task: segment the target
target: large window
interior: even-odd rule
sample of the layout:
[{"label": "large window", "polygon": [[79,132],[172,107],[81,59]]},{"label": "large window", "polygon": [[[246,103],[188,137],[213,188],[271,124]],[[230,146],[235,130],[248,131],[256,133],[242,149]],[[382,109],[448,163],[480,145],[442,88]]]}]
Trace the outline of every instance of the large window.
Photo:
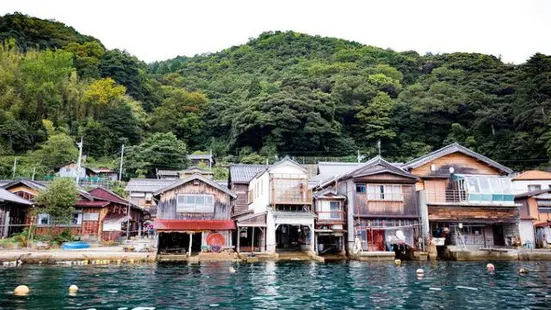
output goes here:
[{"label": "large window", "polygon": [[528,185],[528,191],[532,191],[541,190],[541,185],[537,185],[531,184],[533,185]]},{"label": "large window", "polygon": [[378,200],[399,201],[403,201],[403,197],[402,192],[401,185],[368,185],[368,200]]},{"label": "large window", "polygon": [[341,220],[342,218],[340,203],[339,201],[335,201],[321,200],[320,203],[320,207],[318,210],[318,218],[321,220]]},{"label": "large window", "polygon": [[80,226],[82,223],[83,214],[80,212],[77,212],[73,213],[71,218],[69,221],[69,223],[57,220],[48,214],[38,214],[37,219],[37,225],[40,226],[54,226],[52,225],[61,226]]},{"label": "large window", "polygon": [[214,198],[212,195],[204,194],[182,194],[177,196],[177,206],[176,211],[184,213],[214,213]]}]

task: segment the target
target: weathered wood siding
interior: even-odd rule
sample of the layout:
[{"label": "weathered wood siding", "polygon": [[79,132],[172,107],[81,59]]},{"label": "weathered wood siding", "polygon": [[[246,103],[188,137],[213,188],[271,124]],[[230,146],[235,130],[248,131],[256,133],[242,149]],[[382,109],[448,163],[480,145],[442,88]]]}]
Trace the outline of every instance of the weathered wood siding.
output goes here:
[{"label": "weathered wood siding", "polygon": [[[449,168],[453,166],[456,174],[470,174],[493,175],[499,175],[501,174],[499,170],[464,154],[456,152],[436,159],[426,164],[411,170],[411,173],[418,176],[441,176],[449,175]],[[431,170],[431,165],[435,165],[436,171]]]},{"label": "weathered wood siding", "polygon": [[514,207],[506,207],[484,208],[473,206],[474,207],[458,206],[428,206],[429,221],[466,221],[464,222],[473,221],[490,222],[494,221],[497,222],[501,221],[514,222],[519,215],[518,209]]},{"label": "weathered wood siding", "polygon": [[[196,182],[189,182],[164,193],[161,197],[160,201],[157,205],[157,219],[177,219],[182,220],[186,219],[205,220],[210,220],[214,219],[225,220],[231,218],[232,202],[231,196],[224,192],[210,185],[199,180],[197,180],[197,184],[193,184]],[[186,213],[176,212],[177,200],[177,194],[210,194],[214,196],[214,213]]]},{"label": "weathered wood siding", "polygon": [[355,216],[374,216],[383,217],[387,216],[391,217],[404,216],[418,216],[419,214],[414,184],[400,184],[402,189],[403,201],[368,200],[367,192],[365,193],[361,193],[355,192],[354,199],[354,208],[352,211]]},{"label": "weathered wood siding", "polygon": [[242,214],[248,210],[248,188],[249,188],[248,184],[232,184],[231,188],[237,195],[237,199],[235,200],[235,204],[233,212],[232,216],[233,215],[238,214]]}]

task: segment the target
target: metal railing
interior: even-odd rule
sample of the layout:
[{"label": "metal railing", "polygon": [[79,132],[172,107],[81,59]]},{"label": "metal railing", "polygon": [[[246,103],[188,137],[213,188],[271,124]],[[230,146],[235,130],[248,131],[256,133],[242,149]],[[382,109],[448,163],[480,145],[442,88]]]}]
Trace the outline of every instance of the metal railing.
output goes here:
[{"label": "metal railing", "polygon": [[452,203],[469,204],[484,203],[507,204],[514,204],[514,193],[493,193],[489,192],[475,193],[470,193],[465,190],[455,190],[447,189],[444,191],[439,191],[425,190],[427,203]]}]

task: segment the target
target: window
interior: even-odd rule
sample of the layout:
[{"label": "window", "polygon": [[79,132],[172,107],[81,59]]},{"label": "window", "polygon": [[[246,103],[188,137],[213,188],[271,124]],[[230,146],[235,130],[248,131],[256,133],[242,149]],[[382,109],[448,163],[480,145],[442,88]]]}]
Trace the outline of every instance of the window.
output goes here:
[{"label": "window", "polygon": [[177,196],[177,207],[175,211],[185,213],[214,213],[214,198],[212,195],[200,194],[183,194]]},{"label": "window", "polygon": [[356,192],[359,193],[365,193],[366,191],[366,185],[364,184],[357,184],[356,187]]},{"label": "window", "polygon": [[401,185],[368,185],[368,200],[378,200],[399,201],[403,200]]},{"label": "window", "polygon": [[320,203],[320,207],[321,207],[318,212],[318,218],[321,220],[340,220],[342,219],[340,203],[339,201],[333,201],[321,200]]},{"label": "window", "polygon": [[58,221],[52,217],[48,214],[38,214],[37,219],[37,225],[42,226],[48,226],[52,225],[61,226],[78,226],[82,224],[83,213],[79,212],[74,212],[68,224],[67,222],[63,223]]},{"label": "window", "polygon": [[532,191],[541,190],[541,185],[537,185],[531,184],[533,185],[528,185],[528,191]]}]

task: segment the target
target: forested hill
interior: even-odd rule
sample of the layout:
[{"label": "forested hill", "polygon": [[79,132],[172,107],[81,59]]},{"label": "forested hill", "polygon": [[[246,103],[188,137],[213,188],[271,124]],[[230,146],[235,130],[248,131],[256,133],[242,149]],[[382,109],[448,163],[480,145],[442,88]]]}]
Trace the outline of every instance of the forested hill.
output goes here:
[{"label": "forested hill", "polygon": [[414,52],[397,52],[334,38],[326,38],[291,32],[266,32],[244,44],[213,53],[146,64],[124,51],[107,49],[98,41],[62,24],[15,14],[0,18],[0,38],[5,42],[0,52],[0,156],[0,177],[10,175],[13,156],[21,156],[24,174],[34,168],[47,175],[55,166],[75,157],[74,140],[82,135],[88,159],[114,165],[122,143],[128,146],[127,175],[152,174],[155,168],[178,168],[187,165],[173,154],[212,149],[220,159],[259,163],[277,154],[305,157],[354,156],[357,151],[368,157],[376,154],[377,141],[381,141],[382,155],[390,160],[403,161],[456,141],[515,169],[547,166],[551,153],[551,57],[537,53],[521,65],[504,64],[494,56],[469,53],[459,53],[421,56]]}]

